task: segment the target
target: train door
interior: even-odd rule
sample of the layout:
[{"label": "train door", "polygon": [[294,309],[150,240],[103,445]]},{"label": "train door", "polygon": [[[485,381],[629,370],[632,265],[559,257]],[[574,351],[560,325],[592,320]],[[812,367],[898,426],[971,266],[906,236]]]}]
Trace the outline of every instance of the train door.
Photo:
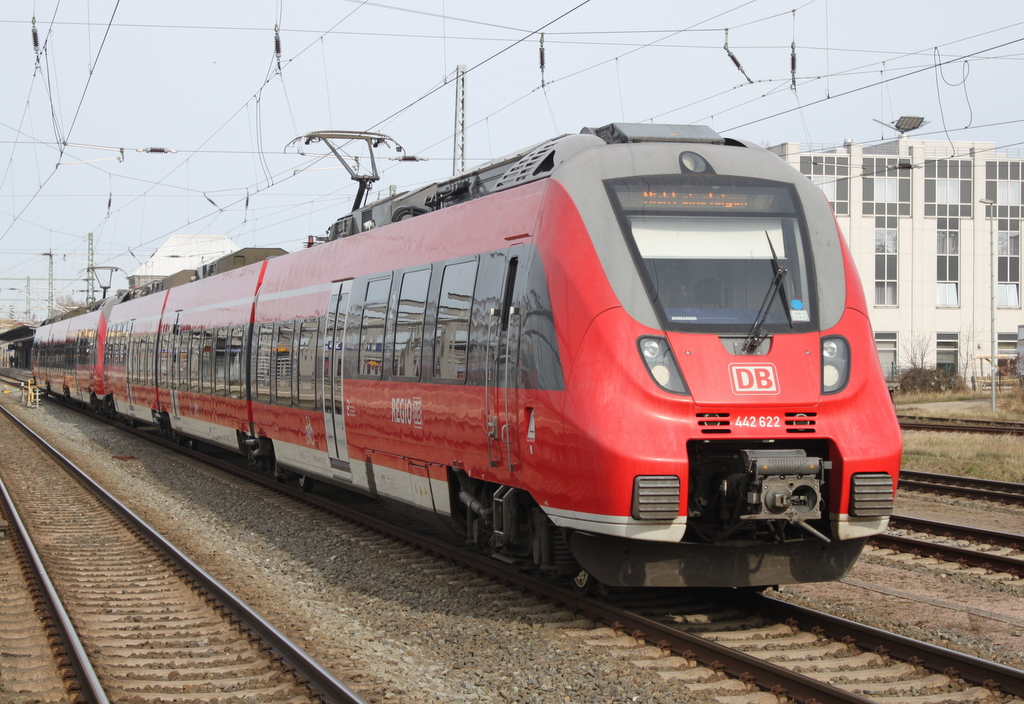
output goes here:
[{"label": "train door", "polygon": [[327,316],[324,349],[323,401],[326,436],[332,473],[335,478],[351,481],[352,477],[347,450],[344,395],[344,342],[352,280],[334,283]]},{"label": "train door", "polygon": [[172,415],[176,418],[180,417],[179,402],[179,388],[182,371],[182,357],[181,352],[182,336],[180,330],[180,322],[181,312],[177,310],[167,345],[169,349],[169,377],[167,386],[169,391],[172,411]]},{"label": "train door", "polygon": [[127,322],[124,334],[127,345],[126,348],[124,373],[125,377],[126,397],[129,407],[134,405],[132,389],[133,385],[133,376],[136,363],[134,357],[137,353],[138,341],[133,337],[134,319]]},{"label": "train door", "polygon": [[520,319],[519,311],[513,306],[517,275],[522,252],[522,245],[513,245],[507,252],[504,280],[498,307],[490,311],[488,326],[488,336],[486,390],[488,448],[491,467],[512,472],[519,468],[517,426]]}]

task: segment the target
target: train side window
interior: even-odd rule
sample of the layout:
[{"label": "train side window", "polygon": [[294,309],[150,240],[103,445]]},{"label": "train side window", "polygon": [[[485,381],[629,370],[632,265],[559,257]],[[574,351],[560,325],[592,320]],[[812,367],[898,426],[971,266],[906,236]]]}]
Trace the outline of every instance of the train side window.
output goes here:
[{"label": "train side window", "polygon": [[178,334],[177,362],[178,366],[178,377],[177,382],[179,391],[189,391],[189,377],[190,353],[189,349],[191,337],[191,333],[186,330],[180,330]]},{"label": "train side window", "polygon": [[179,327],[177,332],[174,337],[174,358],[172,361],[172,388],[178,390],[187,389],[187,369],[189,333],[182,332]]},{"label": "train side window", "polygon": [[227,397],[236,399],[241,398],[243,349],[242,348],[244,327],[232,327],[229,332],[227,343]]},{"label": "train side window", "polygon": [[470,313],[477,266],[476,260],[447,266],[444,270],[438,302],[438,310],[434,341],[434,377],[440,379],[464,380],[466,376]]},{"label": "train side window", "polygon": [[227,361],[226,352],[228,336],[228,332],[227,328],[221,327],[216,330],[216,337],[214,347],[214,393],[221,396],[226,396],[227,366]]},{"label": "train side window", "polygon": [[291,405],[292,399],[293,355],[293,348],[294,322],[279,323],[274,351],[274,403],[286,406]]},{"label": "train side window", "polygon": [[387,302],[390,289],[390,277],[368,281],[362,317],[360,336],[359,369],[358,373],[362,375],[380,377],[382,373],[383,349],[384,345]]},{"label": "train side window", "polygon": [[423,325],[430,274],[430,269],[408,272],[403,276],[395,326],[394,351],[392,375],[396,377],[416,378],[420,377],[420,369],[423,341]]},{"label": "train side window", "polygon": [[296,404],[299,408],[313,409],[317,408],[315,376],[318,342],[319,320],[304,320],[299,327],[297,363],[298,371],[298,390]]},{"label": "train side window", "polygon": [[147,366],[145,362],[148,352],[148,334],[142,334],[137,337],[135,375],[135,381],[141,385],[145,385],[147,381],[146,374],[146,370]]},{"label": "train side window", "polygon": [[198,393],[201,389],[200,383],[201,373],[202,332],[202,330],[193,330],[190,332],[189,355],[189,389],[193,392]]},{"label": "train side window", "polygon": [[270,374],[273,345],[273,326],[269,324],[262,324],[259,330],[253,378],[254,382],[254,396],[258,401],[270,402]]},{"label": "train side window", "polygon": [[201,352],[202,358],[201,389],[202,393],[209,395],[213,390],[214,360],[214,348],[215,330],[207,329],[203,331],[203,339]]},{"label": "train side window", "polygon": [[[162,383],[162,385],[166,385],[169,373],[169,358],[170,356],[168,346],[169,334],[163,334],[158,337],[155,333],[151,338],[151,352],[158,353],[159,369],[159,379]],[[152,378],[153,386],[156,386],[157,378]],[[151,374],[157,373],[155,369]],[[156,349],[159,342],[159,350]]]}]

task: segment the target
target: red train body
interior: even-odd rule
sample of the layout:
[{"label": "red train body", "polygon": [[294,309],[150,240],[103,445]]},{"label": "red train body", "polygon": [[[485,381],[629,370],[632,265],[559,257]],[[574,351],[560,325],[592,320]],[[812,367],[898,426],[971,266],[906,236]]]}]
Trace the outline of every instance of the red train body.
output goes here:
[{"label": "red train body", "polygon": [[[326,244],[41,327],[39,383],[85,402],[84,387],[110,412],[159,426],[164,432],[232,448],[283,479],[295,474],[306,487],[323,480],[436,519],[509,562],[615,586],[753,586],[840,578],[852,566],[866,539],[888,525],[902,442],[876,355],[862,289],[826,199],[807,179],[765,150],[686,126],[614,125],[560,138],[447,182],[374,203],[339,220]],[[95,330],[92,369],[67,380],[69,328]]]}]

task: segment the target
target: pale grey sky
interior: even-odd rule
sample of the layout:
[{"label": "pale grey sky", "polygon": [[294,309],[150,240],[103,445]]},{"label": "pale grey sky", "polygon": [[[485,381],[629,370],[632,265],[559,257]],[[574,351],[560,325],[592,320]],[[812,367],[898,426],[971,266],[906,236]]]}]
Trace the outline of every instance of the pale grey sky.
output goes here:
[{"label": "pale grey sky", "polygon": [[[426,162],[399,163],[383,150],[378,191],[401,190],[451,175],[455,92],[451,79],[457,65],[466,64],[469,167],[562,133],[616,121],[706,124],[725,134],[767,145],[790,141],[830,144],[879,141],[895,134],[874,121],[919,114],[930,121],[915,137],[990,142],[1015,153],[1024,143],[1021,59],[1024,55],[1024,4],[1007,0],[902,2],[819,0],[734,0],[730,2],[589,0],[505,3],[464,0],[307,1],[263,0],[158,3],[121,0],[5,2],[0,14],[0,308],[24,315],[26,278],[30,276],[33,313],[45,316],[48,259],[41,252],[53,252],[55,289],[81,292],[87,260],[86,234],[94,232],[94,263],[131,271],[171,234],[219,234],[243,246],[280,246],[292,251],[350,209],[355,187],[333,158],[320,160],[284,148],[295,136],[319,129],[383,131]],[[544,86],[539,64],[540,32],[544,32]],[[280,27],[280,70],[275,52],[275,24]],[[795,91],[790,61],[796,43]],[[112,285],[124,287],[126,278],[117,272]],[[32,16],[41,51],[33,48]]]}]

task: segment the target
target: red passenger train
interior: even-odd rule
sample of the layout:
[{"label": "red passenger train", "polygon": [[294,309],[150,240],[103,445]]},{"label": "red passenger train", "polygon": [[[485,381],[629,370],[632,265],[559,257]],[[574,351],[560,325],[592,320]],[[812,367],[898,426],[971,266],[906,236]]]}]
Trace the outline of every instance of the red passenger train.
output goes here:
[{"label": "red passenger train", "polygon": [[868,537],[885,530],[892,506],[901,448],[900,432],[878,362],[860,282],[826,199],[811,182],[774,155],[752,144],[723,138],[706,127],[616,124],[554,139],[451,180],[360,207],[334,224],[322,245],[163,291],[104,305],[94,312],[40,328],[37,380],[46,388],[175,435],[231,448],[283,480],[296,474],[305,488],[326,481],[436,519],[498,557],[525,568],[575,577],[578,586],[754,586],[838,579],[852,566]]}]

